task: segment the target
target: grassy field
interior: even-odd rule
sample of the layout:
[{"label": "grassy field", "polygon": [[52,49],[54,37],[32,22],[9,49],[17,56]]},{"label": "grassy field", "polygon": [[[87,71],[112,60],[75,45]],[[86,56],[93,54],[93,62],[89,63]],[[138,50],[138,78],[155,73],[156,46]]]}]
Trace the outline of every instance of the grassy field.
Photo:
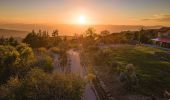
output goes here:
[{"label": "grassy field", "polygon": [[[163,94],[166,89],[169,90],[170,88],[170,52],[154,48],[142,46],[133,46],[125,45],[127,46],[122,46],[109,49],[109,53],[108,56],[104,57],[101,57],[101,59],[104,58],[102,63],[120,62],[126,64],[133,64],[135,67],[137,76],[139,80],[139,85],[135,90],[134,92],[138,94],[150,95],[155,94],[153,95],[163,96]],[[100,72],[106,74],[103,76],[109,76],[113,75],[115,66],[113,66],[105,65],[108,67],[100,67],[100,70],[98,71],[102,71],[104,70],[106,72]],[[112,73],[108,72],[107,74],[106,68],[108,68],[108,70],[112,70]]]}]

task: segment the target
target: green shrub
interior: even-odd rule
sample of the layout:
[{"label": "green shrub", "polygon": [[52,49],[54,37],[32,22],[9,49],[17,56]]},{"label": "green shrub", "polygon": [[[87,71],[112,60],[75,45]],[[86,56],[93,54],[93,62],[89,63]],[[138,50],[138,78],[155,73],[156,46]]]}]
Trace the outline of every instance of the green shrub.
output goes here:
[{"label": "green shrub", "polygon": [[47,52],[46,48],[42,47],[40,48],[39,48],[36,50],[40,53],[46,53]]},{"label": "green shrub", "polygon": [[51,49],[50,47],[50,51],[53,53],[59,54],[61,51],[60,49],[56,47],[52,47]]},{"label": "green shrub", "polygon": [[32,69],[26,76],[23,80],[20,80],[16,78],[11,78],[6,85],[2,85],[0,89],[0,93],[4,93],[0,96],[0,99],[9,100],[81,100],[82,95],[83,93],[84,81],[80,78],[82,77],[71,74],[56,73],[50,74],[45,73],[43,70],[39,69]]},{"label": "green shrub", "polygon": [[11,46],[0,46],[0,56],[1,54],[0,59],[0,82],[4,82],[10,78],[10,77],[14,75],[19,75],[17,76],[21,77],[25,74],[26,74],[27,69],[27,65],[32,61],[33,58],[34,60],[34,55],[32,49],[25,44],[20,44],[19,46],[18,44],[16,48]]},{"label": "green shrub", "polygon": [[38,57],[36,61],[35,62],[34,66],[38,66],[38,68],[42,69],[47,72],[52,72],[53,68],[53,64],[52,66],[53,62],[53,61],[51,57],[46,55],[44,56]]},{"label": "green shrub", "polygon": [[123,84],[123,85],[126,89],[130,91],[131,90],[135,88],[136,86],[137,88],[138,83],[138,79],[136,73],[135,68],[133,64],[127,64],[124,69],[124,71],[123,69],[120,73],[120,79]]},{"label": "green shrub", "polygon": [[33,59],[34,58],[34,54],[32,48],[30,48],[27,44],[23,43],[22,43],[18,45],[17,46],[16,48],[19,53],[21,57],[21,61],[22,59],[25,63],[26,62]]}]

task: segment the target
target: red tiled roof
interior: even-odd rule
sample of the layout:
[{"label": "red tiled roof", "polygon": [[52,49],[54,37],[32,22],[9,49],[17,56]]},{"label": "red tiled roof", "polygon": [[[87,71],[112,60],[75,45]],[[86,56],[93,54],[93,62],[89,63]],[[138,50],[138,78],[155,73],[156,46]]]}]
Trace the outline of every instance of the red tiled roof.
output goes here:
[{"label": "red tiled roof", "polygon": [[156,39],[152,39],[152,40],[161,42],[170,43],[170,38],[154,38]]}]

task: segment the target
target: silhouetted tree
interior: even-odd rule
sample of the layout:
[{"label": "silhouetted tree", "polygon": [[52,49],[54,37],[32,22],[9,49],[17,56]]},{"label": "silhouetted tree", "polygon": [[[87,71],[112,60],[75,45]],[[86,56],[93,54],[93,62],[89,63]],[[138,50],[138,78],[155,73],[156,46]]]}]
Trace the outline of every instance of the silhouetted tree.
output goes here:
[{"label": "silhouetted tree", "polygon": [[102,30],[104,31],[101,31],[100,35],[101,33],[101,36],[107,36],[111,33],[107,30]]},{"label": "silhouetted tree", "polygon": [[54,30],[56,31],[53,31],[52,36],[54,40],[53,43],[54,46],[57,46],[59,43],[58,44],[59,40],[58,34],[59,36],[58,30]]},{"label": "silhouetted tree", "polygon": [[25,43],[29,44],[32,48],[47,47],[49,46],[50,41],[49,37],[50,39],[48,32],[44,31],[42,32],[40,29],[38,33],[35,33],[34,29],[33,31],[26,36],[23,41]]},{"label": "silhouetted tree", "polygon": [[18,43],[19,42],[12,37],[8,38],[4,38],[3,35],[0,39],[0,45],[7,45],[16,46]]}]

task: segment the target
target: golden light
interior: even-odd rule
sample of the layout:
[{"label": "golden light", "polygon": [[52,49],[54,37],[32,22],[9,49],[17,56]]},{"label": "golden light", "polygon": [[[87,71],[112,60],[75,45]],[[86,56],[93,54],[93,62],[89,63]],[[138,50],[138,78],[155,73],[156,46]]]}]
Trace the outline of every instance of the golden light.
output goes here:
[{"label": "golden light", "polygon": [[78,20],[79,24],[85,24],[86,22],[86,17],[82,15],[78,17],[80,18]]}]

